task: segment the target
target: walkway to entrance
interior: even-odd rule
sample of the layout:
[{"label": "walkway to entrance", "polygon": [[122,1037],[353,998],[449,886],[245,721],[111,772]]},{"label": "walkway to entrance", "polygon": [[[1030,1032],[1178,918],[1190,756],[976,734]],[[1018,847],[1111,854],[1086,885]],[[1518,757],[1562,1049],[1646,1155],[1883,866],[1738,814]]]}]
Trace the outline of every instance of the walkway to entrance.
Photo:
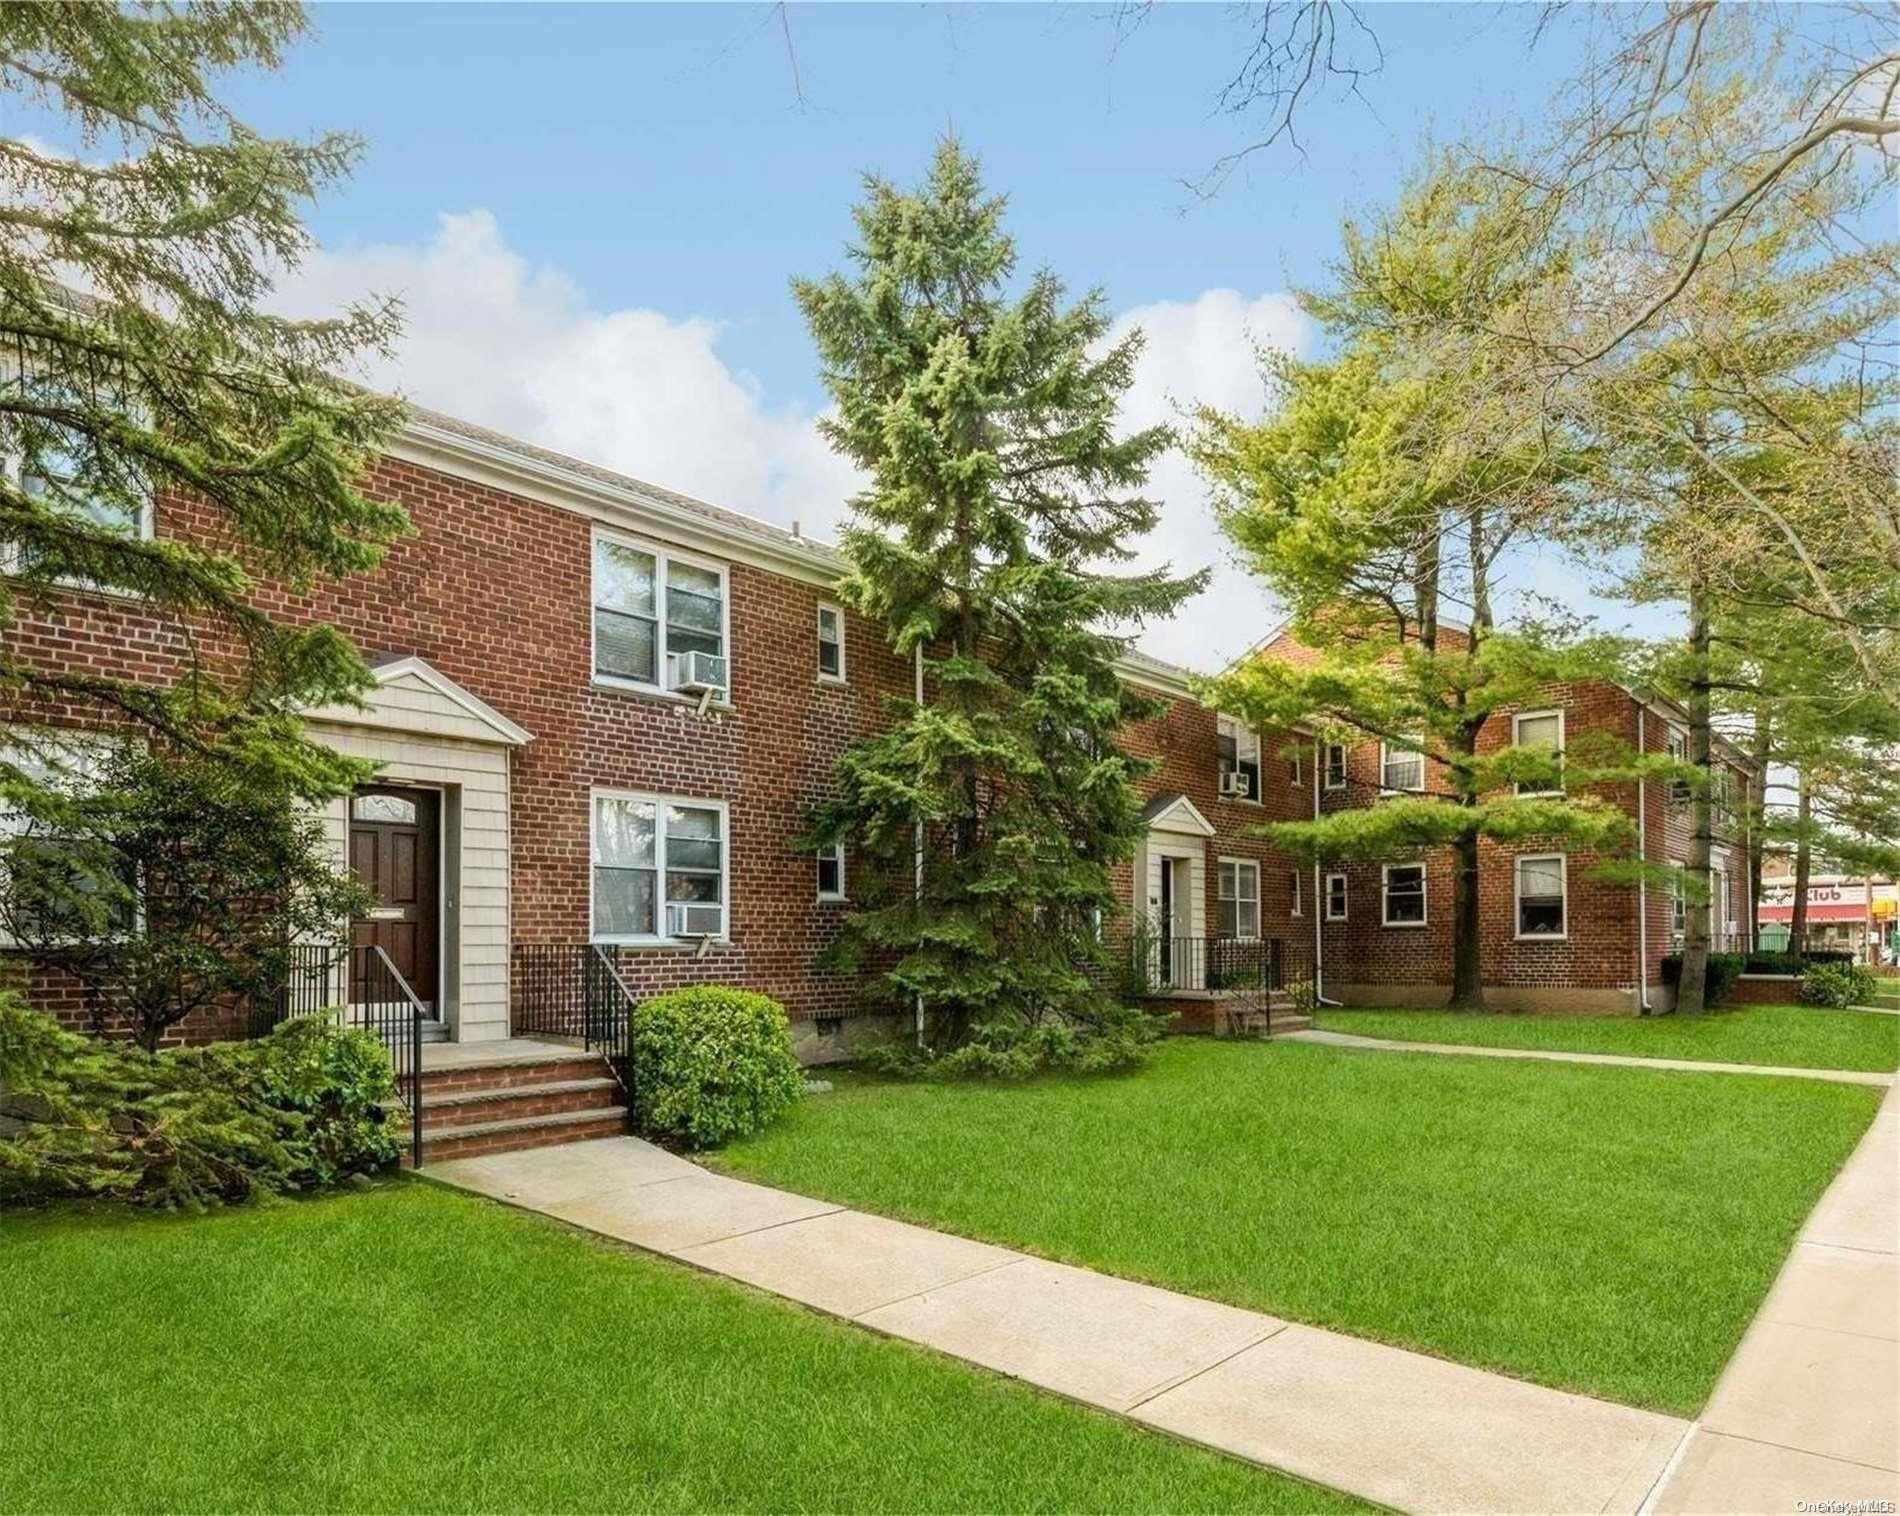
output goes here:
[{"label": "walkway to entrance", "polygon": [[1404,1510],[1458,1512],[1635,1512],[1645,1503],[1689,1430],[1681,1420],[1527,1383],[1387,1346],[934,1232],[709,1172],[636,1138],[619,1138],[433,1164],[423,1174],[685,1262],[1236,1455]]}]

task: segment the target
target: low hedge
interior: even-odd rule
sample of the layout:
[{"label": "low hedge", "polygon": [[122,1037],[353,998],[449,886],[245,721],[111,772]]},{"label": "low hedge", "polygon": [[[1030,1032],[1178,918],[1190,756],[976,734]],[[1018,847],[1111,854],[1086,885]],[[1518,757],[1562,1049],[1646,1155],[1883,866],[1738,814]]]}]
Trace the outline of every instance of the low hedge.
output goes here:
[{"label": "low hedge", "polygon": [[1799,995],[1802,1004],[1834,1008],[1844,1008],[1855,1005],[1870,1004],[1880,989],[1880,979],[1870,968],[1856,964],[1819,963],[1808,969],[1801,977]]},{"label": "low hedge", "polygon": [[788,1019],[781,1005],[763,994],[719,986],[700,986],[659,995],[641,1003],[630,1016],[627,1069],[636,1121],[648,1135],[689,1148],[711,1147],[757,1131],[788,1109],[803,1094],[803,1073],[793,1053]]},{"label": "low hedge", "polygon": [[151,1054],[132,1045],[80,1037],[0,992],[0,1203],[30,1203],[65,1197],[106,1197],[141,1206],[202,1208],[270,1193],[312,1191],[396,1163],[400,1153],[394,1077],[388,1054],[376,1037],[317,1016],[293,1018],[256,1041],[223,1043]]}]

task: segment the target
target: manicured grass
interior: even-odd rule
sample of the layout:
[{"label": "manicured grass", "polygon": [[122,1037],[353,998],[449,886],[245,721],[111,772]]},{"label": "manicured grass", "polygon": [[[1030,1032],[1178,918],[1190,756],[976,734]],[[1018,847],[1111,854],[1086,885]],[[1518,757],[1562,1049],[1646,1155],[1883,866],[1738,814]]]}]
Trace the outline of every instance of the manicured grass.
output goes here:
[{"label": "manicured grass", "polygon": [[543,1221],[420,1183],[395,1182],[374,1192],[191,1219],[136,1218],[92,1210],[0,1216],[0,1511],[1197,1511],[1330,1511],[1359,1509],[1343,1497],[1249,1467],[657,1259],[609,1247]]},{"label": "manicured grass", "polygon": [[1480,1014],[1414,1010],[1320,1010],[1315,1022],[1321,1029],[1405,1041],[1616,1054],[1631,1056],[1866,1071],[1893,1071],[1900,1062],[1900,1018],[1858,1011],[1840,1011],[1794,1006],[1765,1006],[1720,1010],[1697,1016],[1646,1017]]},{"label": "manicured grass", "polygon": [[1882,1091],[1817,1081],[1361,1052],[1288,1042],[1253,1044],[1177,1039],[1139,1076],[1018,1086],[904,1084],[846,1079],[764,1134],[724,1151],[720,1166],[767,1182],[1060,1259],[1629,1403],[1693,1414],[1701,1406],[1815,1201],[1869,1123]]}]

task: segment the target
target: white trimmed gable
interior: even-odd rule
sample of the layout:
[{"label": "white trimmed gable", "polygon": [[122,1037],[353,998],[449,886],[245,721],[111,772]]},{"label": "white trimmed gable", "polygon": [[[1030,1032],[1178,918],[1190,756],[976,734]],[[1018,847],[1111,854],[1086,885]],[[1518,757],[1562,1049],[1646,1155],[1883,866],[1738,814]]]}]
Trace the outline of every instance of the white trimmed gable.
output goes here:
[{"label": "white trimmed gable", "polygon": [[311,719],[339,725],[373,728],[429,737],[516,747],[532,740],[532,734],[417,656],[386,662],[372,669],[376,686],[366,693],[362,708],[334,705],[307,713]]}]

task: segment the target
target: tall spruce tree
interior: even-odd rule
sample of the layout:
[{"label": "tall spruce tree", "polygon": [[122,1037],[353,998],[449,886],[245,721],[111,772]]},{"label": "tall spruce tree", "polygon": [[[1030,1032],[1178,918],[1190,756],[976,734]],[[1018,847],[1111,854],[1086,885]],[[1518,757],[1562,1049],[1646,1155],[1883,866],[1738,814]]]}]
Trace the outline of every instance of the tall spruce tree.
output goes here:
[{"label": "tall spruce tree", "polygon": [[850,747],[838,766],[836,796],[818,813],[813,840],[848,842],[858,860],[839,964],[873,970],[875,995],[891,1008],[916,1008],[927,1048],[1020,1069],[1052,1057],[1115,1062],[1128,1026],[1104,992],[1102,922],[1118,908],[1110,872],[1139,842],[1138,761],[1117,744],[1117,731],[1154,707],[1119,678],[1116,661],[1143,622],[1170,614],[1202,579],[1123,570],[1160,509],[1140,492],[1151,463],[1172,441],[1166,427],[1117,435],[1116,413],[1141,345],[1138,333],[1108,344],[1109,316],[1099,291],[1067,304],[1063,283],[1045,268],[1014,286],[1018,254],[1003,226],[1004,199],[985,193],[976,162],[953,138],[940,144],[926,182],[910,193],[869,176],[848,272],[794,284],[837,408],[826,435],[870,477],[842,539],[849,566],[839,594],[918,664],[923,698],[892,701],[887,729]]}]

